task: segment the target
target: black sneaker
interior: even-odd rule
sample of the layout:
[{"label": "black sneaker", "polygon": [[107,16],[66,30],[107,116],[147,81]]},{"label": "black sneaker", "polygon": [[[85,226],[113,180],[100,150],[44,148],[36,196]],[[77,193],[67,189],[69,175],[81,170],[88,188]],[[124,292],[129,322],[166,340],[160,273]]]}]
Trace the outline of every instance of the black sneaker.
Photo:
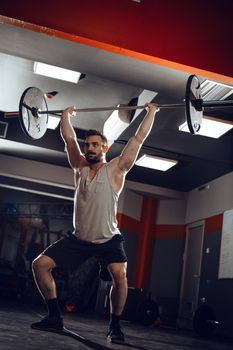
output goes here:
[{"label": "black sneaker", "polygon": [[46,317],[41,320],[41,321],[31,324],[31,328],[34,329],[48,331],[61,331],[64,329],[63,324],[63,319],[60,317],[50,317],[46,316]]},{"label": "black sneaker", "polygon": [[111,342],[122,343],[125,341],[123,332],[121,331],[120,327],[116,327],[108,330],[110,331],[107,334],[107,340]]}]

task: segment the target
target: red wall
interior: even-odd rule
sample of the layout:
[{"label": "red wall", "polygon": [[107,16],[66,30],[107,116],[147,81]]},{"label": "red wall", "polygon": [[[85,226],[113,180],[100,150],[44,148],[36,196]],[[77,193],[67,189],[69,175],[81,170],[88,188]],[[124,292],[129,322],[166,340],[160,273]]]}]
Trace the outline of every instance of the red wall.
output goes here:
[{"label": "red wall", "polygon": [[58,1],[39,1],[31,3],[27,0],[14,1],[10,0],[0,2],[0,14],[60,31],[95,40],[121,48],[182,64],[221,74],[233,78],[233,51],[232,47],[233,33],[233,0],[194,0],[185,1],[159,0],[143,0],[139,3],[129,0],[104,0],[98,1],[94,0]]}]

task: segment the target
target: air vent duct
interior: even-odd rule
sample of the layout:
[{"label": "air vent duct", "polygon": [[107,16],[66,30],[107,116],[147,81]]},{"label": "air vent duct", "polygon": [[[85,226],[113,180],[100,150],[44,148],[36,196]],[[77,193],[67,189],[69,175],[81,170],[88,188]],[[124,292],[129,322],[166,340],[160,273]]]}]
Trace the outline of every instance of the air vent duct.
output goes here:
[{"label": "air vent duct", "polygon": [[215,82],[210,80],[206,80],[201,83],[201,87],[202,97],[204,101],[215,100],[224,100],[228,97],[233,93],[233,86],[228,85],[220,83]]},{"label": "air vent duct", "polygon": [[0,121],[0,138],[6,138],[7,131],[8,127],[8,123]]}]

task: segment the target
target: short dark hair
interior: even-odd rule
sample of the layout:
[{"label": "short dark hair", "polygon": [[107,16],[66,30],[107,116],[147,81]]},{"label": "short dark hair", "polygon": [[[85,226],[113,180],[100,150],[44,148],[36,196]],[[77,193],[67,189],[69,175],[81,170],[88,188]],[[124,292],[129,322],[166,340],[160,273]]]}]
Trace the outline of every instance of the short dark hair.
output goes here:
[{"label": "short dark hair", "polygon": [[90,129],[86,131],[85,138],[89,137],[90,136],[100,136],[103,142],[103,143],[107,145],[108,141],[107,143],[107,138],[99,131],[95,129]]}]

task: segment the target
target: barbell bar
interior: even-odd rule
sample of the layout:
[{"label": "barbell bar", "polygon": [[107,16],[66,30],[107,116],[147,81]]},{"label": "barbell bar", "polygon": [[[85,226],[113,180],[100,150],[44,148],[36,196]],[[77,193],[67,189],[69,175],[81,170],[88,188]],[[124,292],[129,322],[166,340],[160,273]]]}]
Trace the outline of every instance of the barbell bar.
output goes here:
[{"label": "barbell bar", "polygon": [[[73,110],[76,112],[89,112],[104,111],[123,110],[132,110],[143,109],[147,106],[146,105],[130,106],[120,106],[122,105],[118,106],[101,107],[85,108],[78,108]],[[162,104],[157,107],[161,108],[171,108],[184,107],[184,104]],[[54,114],[55,115],[62,114],[62,110],[52,110],[48,111],[38,111],[38,114],[44,114],[48,113],[52,115]],[[26,108],[31,108],[29,107],[25,105]]]},{"label": "barbell bar", "polygon": [[[76,112],[92,112],[103,111],[124,110],[132,110],[143,109],[147,106],[145,105],[129,106],[120,105],[118,106],[98,107],[88,108],[78,108],[73,110]],[[40,115],[47,114],[61,116],[63,110],[50,110],[42,111],[34,107],[31,107],[24,103],[23,102],[23,107],[24,107],[29,110],[36,115],[37,113],[39,118]],[[177,108],[181,107],[184,108],[186,104],[182,103],[179,103],[175,104],[162,104],[157,106],[161,109],[164,108]],[[7,117],[15,117],[20,115],[21,114],[17,111],[14,111],[10,112],[6,112],[3,114]]]},{"label": "barbell bar", "polygon": [[[146,105],[130,106],[123,106],[119,105],[121,106],[98,107],[88,108],[78,108],[73,110],[76,112],[88,112],[103,111],[124,110],[132,110],[143,109],[147,106]],[[200,108],[205,108],[228,107],[233,107],[233,100],[227,101],[203,101],[202,99],[198,99],[193,101],[195,108],[198,108],[199,105],[203,107]],[[158,104],[158,108],[161,109],[185,108],[185,103],[179,103],[175,104]],[[51,110],[47,111],[39,111],[36,113],[40,114],[44,114],[48,113],[52,115],[57,115],[62,114],[62,110]],[[31,109],[30,107],[25,105],[25,107]]]},{"label": "barbell bar", "polygon": [[[44,135],[47,129],[48,119],[48,114],[51,115],[61,116],[63,110],[48,110],[47,102],[44,93],[39,89],[35,87],[29,87],[22,94],[19,105],[19,112],[4,112],[5,117],[19,116],[21,126],[26,135],[33,139],[39,139]],[[198,77],[195,75],[190,75],[187,81],[184,102],[171,104],[158,104],[158,108],[161,109],[185,108],[187,122],[189,130],[192,134],[196,134],[200,129],[202,121],[204,108],[229,107],[233,107],[233,100],[217,101],[203,101],[201,93],[200,83]],[[78,108],[74,111],[81,112],[91,112],[121,110],[130,111],[138,109],[144,109],[146,105],[132,105],[124,106],[120,105],[118,106],[86,108]]]}]

